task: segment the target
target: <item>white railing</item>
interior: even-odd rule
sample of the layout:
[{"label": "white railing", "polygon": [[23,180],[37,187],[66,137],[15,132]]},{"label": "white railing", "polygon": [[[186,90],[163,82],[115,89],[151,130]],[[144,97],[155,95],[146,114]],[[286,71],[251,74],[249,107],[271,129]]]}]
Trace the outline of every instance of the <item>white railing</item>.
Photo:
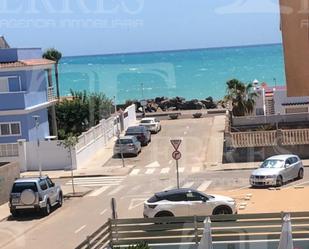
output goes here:
[{"label": "white railing", "polygon": [[292,130],[282,130],[282,135],[283,133],[282,140],[282,144],[285,145],[294,145],[305,144],[309,144],[309,129],[294,129]]},{"label": "white railing", "polygon": [[233,147],[238,148],[251,147],[255,147],[272,146],[276,145],[276,131],[257,131],[253,132],[239,132],[231,133]]},{"label": "white railing", "polygon": [[309,144],[309,129],[293,129],[289,130],[269,131],[263,131],[241,132],[236,132],[230,133],[232,141],[232,146],[236,148],[254,147],[273,146],[278,145],[280,140],[281,145],[302,145]]},{"label": "white railing", "polygon": [[50,101],[54,101],[56,98],[54,92],[54,87],[48,87],[47,92],[47,100]]},{"label": "white railing", "polygon": [[17,157],[19,155],[18,150],[18,144],[16,143],[10,143],[6,144],[0,144],[0,157]]}]

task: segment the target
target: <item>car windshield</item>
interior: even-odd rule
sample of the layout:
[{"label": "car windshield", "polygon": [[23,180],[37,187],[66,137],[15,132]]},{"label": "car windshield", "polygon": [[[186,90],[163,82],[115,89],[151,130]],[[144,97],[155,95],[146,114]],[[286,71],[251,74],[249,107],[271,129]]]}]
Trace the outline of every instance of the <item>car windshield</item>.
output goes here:
[{"label": "car windshield", "polygon": [[30,189],[34,191],[35,192],[37,192],[37,186],[35,182],[16,182],[18,183],[14,183],[12,190],[13,193],[20,193],[26,189]]},{"label": "car windshield", "polygon": [[282,168],[284,164],[284,160],[277,160],[271,159],[273,160],[268,160],[264,161],[260,168]]},{"label": "car windshield", "polygon": [[144,124],[152,123],[152,120],[142,120],[141,123]]},{"label": "car windshield", "polygon": [[127,132],[125,133],[141,133],[145,130],[144,129],[143,127],[136,127],[132,128],[128,128]]},{"label": "car windshield", "polygon": [[116,142],[116,144],[129,144],[133,143],[132,139],[118,139]]}]

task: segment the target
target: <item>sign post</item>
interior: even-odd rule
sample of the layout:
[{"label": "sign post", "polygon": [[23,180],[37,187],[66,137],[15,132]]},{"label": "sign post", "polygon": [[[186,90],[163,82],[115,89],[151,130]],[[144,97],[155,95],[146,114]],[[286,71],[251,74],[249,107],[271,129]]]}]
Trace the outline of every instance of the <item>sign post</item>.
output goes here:
[{"label": "sign post", "polygon": [[178,190],[180,188],[179,177],[179,166],[178,161],[181,159],[182,155],[180,151],[178,151],[180,145],[182,141],[181,139],[175,139],[171,140],[171,143],[175,150],[172,154],[173,159],[176,161],[176,165],[177,181],[177,186]]}]

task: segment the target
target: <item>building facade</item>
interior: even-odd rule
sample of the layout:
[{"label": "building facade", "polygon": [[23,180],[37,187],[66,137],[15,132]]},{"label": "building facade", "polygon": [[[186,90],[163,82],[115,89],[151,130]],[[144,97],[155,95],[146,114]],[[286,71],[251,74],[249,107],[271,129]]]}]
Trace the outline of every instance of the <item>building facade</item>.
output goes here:
[{"label": "building facade", "polygon": [[[4,48],[0,50],[0,144],[9,143],[16,143],[18,139],[23,139],[27,141],[34,141],[38,138],[42,140],[49,138],[51,134],[57,134],[55,112],[54,106],[56,102],[51,75],[54,62],[46,59],[42,59],[42,51],[38,48],[23,49],[15,48]],[[52,125],[50,126],[48,120],[49,111],[52,118]],[[49,127],[53,127],[51,132]]]}]

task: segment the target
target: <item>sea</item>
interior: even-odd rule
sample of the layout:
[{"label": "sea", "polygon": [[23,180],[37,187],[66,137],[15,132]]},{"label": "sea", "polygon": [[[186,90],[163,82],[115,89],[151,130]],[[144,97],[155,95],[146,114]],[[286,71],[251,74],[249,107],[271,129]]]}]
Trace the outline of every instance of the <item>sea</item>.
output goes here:
[{"label": "sea", "polygon": [[281,43],[271,45],[265,45],[238,47],[215,48],[157,52],[149,52],[125,54],[100,55],[65,57],[60,61],[60,90],[62,96],[69,96],[71,90],[103,93],[110,98],[116,97],[117,103],[123,103],[127,100],[133,100],[150,99],[163,96],[170,97],[180,96],[189,99],[204,99],[210,96],[217,100],[222,99],[226,93],[226,82],[231,79],[236,78],[246,83],[252,82],[256,79],[260,82],[266,82],[269,86],[286,84],[285,76],[283,50]]}]

